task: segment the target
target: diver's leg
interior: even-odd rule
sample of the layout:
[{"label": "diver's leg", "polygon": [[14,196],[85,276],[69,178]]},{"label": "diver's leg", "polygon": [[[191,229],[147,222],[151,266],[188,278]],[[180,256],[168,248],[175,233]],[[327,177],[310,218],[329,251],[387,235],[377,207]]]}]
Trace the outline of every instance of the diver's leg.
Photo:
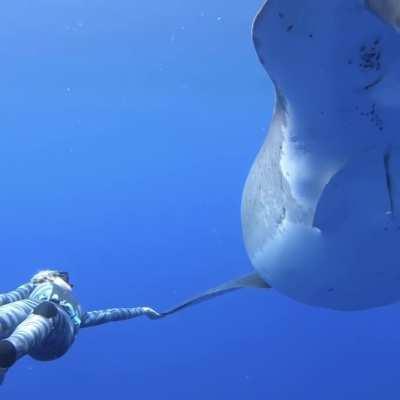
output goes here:
[{"label": "diver's leg", "polygon": [[77,332],[77,328],[70,317],[65,310],[57,306],[58,311],[56,316],[54,319],[54,326],[51,332],[41,343],[30,350],[29,355],[36,360],[45,361],[53,360],[61,357],[69,350],[75,339]]},{"label": "diver's leg", "polygon": [[55,304],[46,301],[41,303],[35,307],[32,313],[21,323],[17,327],[13,333],[6,339],[0,341],[0,368],[9,368],[14,364],[16,360],[22,357],[28,353],[34,348],[38,346],[44,341],[54,328],[54,322],[56,315],[57,317],[58,310]]},{"label": "diver's leg", "polygon": [[38,301],[27,299],[8,304],[0,307],[0,339],[3,339],[9,336],[21,322],[25,320],[32,312],[39,303]]}]

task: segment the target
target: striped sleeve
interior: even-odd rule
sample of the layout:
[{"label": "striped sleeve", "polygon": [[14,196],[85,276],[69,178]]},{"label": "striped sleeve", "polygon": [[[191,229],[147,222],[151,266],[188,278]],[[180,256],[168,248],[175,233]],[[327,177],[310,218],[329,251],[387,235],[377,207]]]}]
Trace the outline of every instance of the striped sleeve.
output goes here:
[{"label": "striped sleeve", "polygon": [[35,284],[29,282],[8,293],[0,294],[0,306],[3,305],[15,302],[21,300],[27,299],[30,295],[35,287]]},{"label": "striped sleeve", "polygon": [[135,308],[115,308],[103,310],[86,312],[82,315],[80,328],[83,328],[95,326],[111,322],[121,321],[130,319],[144,315],[148,313],[148,308],[144,307],[137,307]]}]

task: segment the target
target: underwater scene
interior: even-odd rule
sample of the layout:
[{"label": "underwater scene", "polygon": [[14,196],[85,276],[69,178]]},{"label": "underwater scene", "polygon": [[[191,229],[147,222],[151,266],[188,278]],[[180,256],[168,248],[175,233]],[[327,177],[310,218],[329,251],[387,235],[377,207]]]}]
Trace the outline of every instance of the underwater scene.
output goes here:
[{"label": "underwater scene", "polygon": [[400,0],[253,0],[229,2],[223,0],[117,1],[91,0],[3,0],[0,16],[0,201],[2,276],[0,283],[0,390],[2,399],[34,399],[51,396],[59,400],[76,399],[254,400],[262,399],[285,400],[394,400],[400,397],[400,337],[396,327],[400,317],[400,138],[397,130],[400,122]]}]

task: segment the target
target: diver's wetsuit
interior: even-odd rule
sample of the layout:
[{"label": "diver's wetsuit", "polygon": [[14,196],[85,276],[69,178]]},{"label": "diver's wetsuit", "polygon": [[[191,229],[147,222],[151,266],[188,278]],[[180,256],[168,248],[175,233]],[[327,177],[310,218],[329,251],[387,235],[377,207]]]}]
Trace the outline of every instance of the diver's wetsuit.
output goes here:
[{"label": "diver's wetsuit", "polygon": [[0,340],[0,368],[7,369],[18,359],[27,354],[38,360],[52,360],[60,357],[65,354],[72,344],[80,328],[90,327],[110,322],[129,319],[147,314],[150,310],[146,307],[128,308],[115,308],[107,310],[87,312],[82,312],[80,305],[73,297],[69,291],[53,283],[47,282],[39,284],[28,283],[11,292],[0,295]]}]

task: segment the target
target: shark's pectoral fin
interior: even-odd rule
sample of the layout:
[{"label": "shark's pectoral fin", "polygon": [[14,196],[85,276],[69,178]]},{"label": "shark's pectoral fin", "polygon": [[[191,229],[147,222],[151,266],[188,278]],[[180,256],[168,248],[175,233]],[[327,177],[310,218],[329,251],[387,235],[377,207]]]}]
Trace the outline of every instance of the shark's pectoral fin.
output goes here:
[{"label": "shark's pectoral fin", "polygon": [[210,289],[191,298],[175,306],[170,309],[160,313],[162,317],[173,314],[188,307],[207,301],[214,298],[239,289],[246,288],[260,288],[267,289],[271,287],[256,273],[253,273],[248,275],[226,282],[214,288]]},{"label": "shark's pectoral fin", "polygon": [[349,226],[353,230],[361,229],[372,221],[377,221],[393,211],[395,199],[393,195],[393,188],[390,167],[391,160],[390,154],[375,150],[360,154],[349,161],[334,175],[325,187],[319,199],[314,218],[314,225],[324,233],[334,232]]}]

